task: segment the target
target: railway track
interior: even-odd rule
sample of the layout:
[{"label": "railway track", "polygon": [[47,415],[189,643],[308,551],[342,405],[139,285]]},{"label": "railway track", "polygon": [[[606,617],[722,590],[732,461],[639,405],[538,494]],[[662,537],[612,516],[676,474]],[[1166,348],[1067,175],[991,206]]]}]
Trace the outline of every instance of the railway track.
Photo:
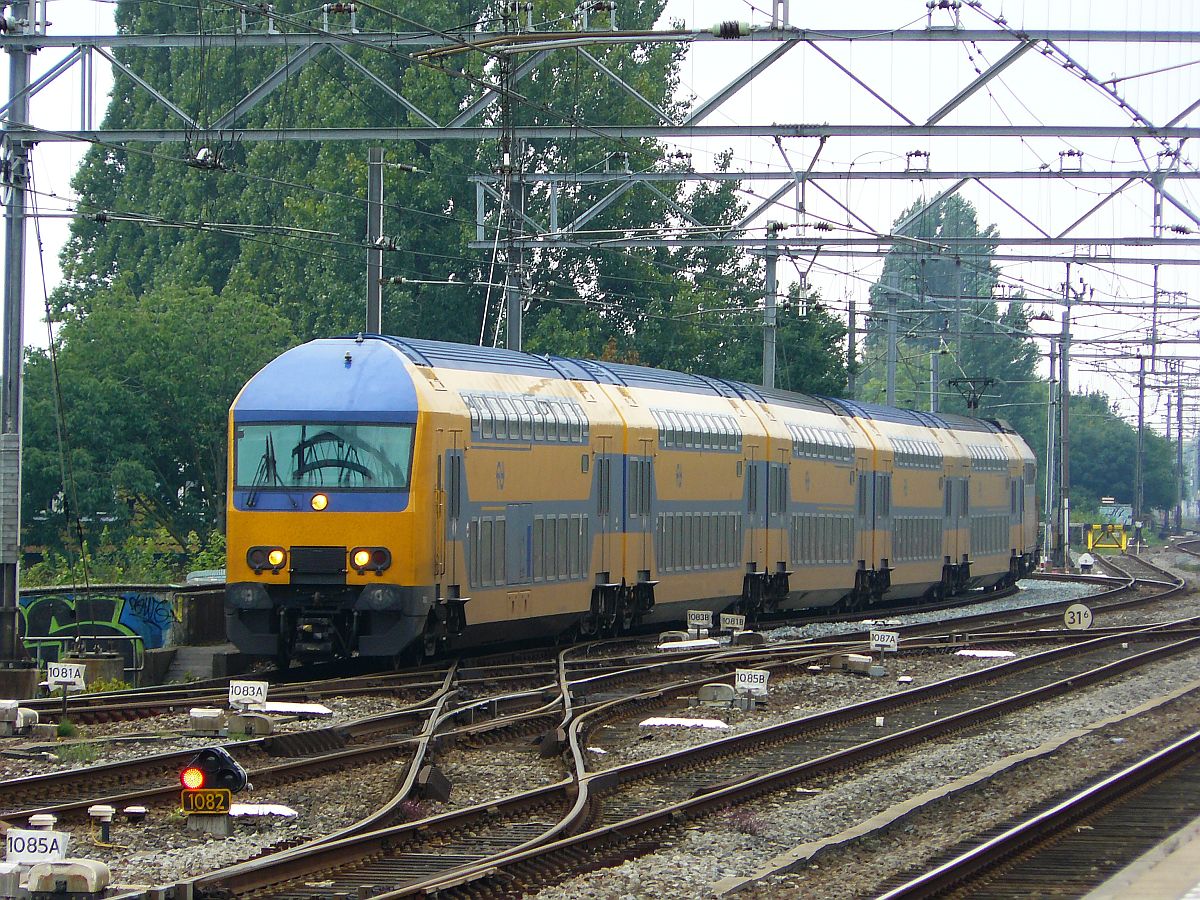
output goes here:
[{"label": "railway track", "polygon": [[[676,822],[805,779],[817,778],[908,748],[1164,657],[1196,647],[1200,639],[1173,640],[1163,635],[1140,635],[1150,647],[1130,651],[1132,634],[1062,648],[941,683],[661,757],[589,773],[580,753],[588,722],[597,725],[621,706],[620,700],[592,711],[573,722],[571,747],[578,773],[573,780],[478,807],[283,854],[190,881],[186,888],[196,897],[240,897],[309,898],[315,878],[330,894],[349,890],[349,896],[397,896],[436,890],[473,896],[490,895],[537,883],[549,871],[575,866],[578,859],[610,860],[629,851],[628,840],[645,847],[656,842],[655,832]],[[887,725],[880,729],[873,724],[882,714]]]},{"label": "railway track", "polygon": [[[604,722],[613,717],[663,705],[669,695],[728,675],[734,666],[765,666],[782,672],[798,671],[833,652],[862,648],[866,630],[829,642],[808,642],[764,648],[733,648],[667,655],[626,640],[580,646],[561,653],[553,669],[534,662],[465,666],[458,671],[457,696],[433,714],[429,698],[409,711],[407,724],[379,725],[377,736],[391,727],[391,740],[341,730],[341,745],[320,747],[309,759],[272,757],[257,741],[235,750],[250,762],[251,780],[260,786],[306,777],[304,772],[342,771],[383,754],[407,763],[405,779],[384,809],[329,838],[243,864],[257,870],[271,865],[273,858],[290,871],[308,871],[311,859],[318,877],[333,865],[320,860],[374,834],[409,828],[398,808],[411,791],[418,764],[426,759],[434,736],[472,746],[546,733],[550,751],[567,748],[569,756],[579,757],[579,721]],[[416,832],[439,839],[427,853],[440,864],[451,862],[462,868],[472,859],[487,861],[545,840],[547,830],[561,830],[570,808],[566,795],[572,781],[511,801],[530,816],[523,826],[502,815],[497,830],[479,827],[469,843],[474,851],[450,852],[457,812],[421,821]],[[156,798],[174,803],[178,790],[175,775],[189,751],[158,760]],[[65,796],[61,805],[12,805],[14,816],[45,810],[68,815],[107,798],[91,793],[87,798]],[[927,647],[941,647],[962,639],[962,633],[948,634],[945,622],[925,628]],[[601,787],[608,771],[590,772],[580,764],[574,784]],[[994,625],[999,615],[1007,621],[1031,621],[1028,610],[1004,615],[993,612],[977,617]],[[733,778],[710,767],[710,775],[699,775],[703,787]],[[192,878],[185,887],[205,897],[211,882]],[[682,674],[691,676],[651,691],[644,685]],[[484,806],[484,819],[494,818],[509,805],[492,803]],[[916,646],[918,629],[905,629],[906,649]],[[612,695],[632,693],[637,695],[613,706]],[[1130,585],[1110,582],[1108,586],[1114,596]],[[45,789],[30,779],[27,797]],[[494,689],[506,684],[514,688],[510,697]],[[393,886],[397,880],[380,877],[378,885]],[[996,634],[984,640],[1016,639],[1011,635]],[[617,810],[622,802],[608,798],[608,809]],[[416,748],[422,734],[430,738],[419,752]],[[1026,639],[1046,639],[1046,635],[1029,632]],[[1170,640],[1161,636],[1144,638],[1162,644]],[[211,896],[226,896],[223,883]],[[60,774],[63,784],[70,784],[70,772]],[[570,830],[590,830],[582,821]],[[1058,622],[1060,614],[1056,611],[1045,616]],[[418,864],[423,852],[414,848]],[[6,802],[0,785],[0,804]]]},{"label": "railway track", "polygon": [[969,897],[973,900],[1011,900],[1033,896],[1082,896],[1195,819],[1200,803],[1200,732],[1196,732],[1067,798],[1001,830],[985,840],[951,854],[945,862],[883,893],[878,900],[911,900],[938,897]]}]

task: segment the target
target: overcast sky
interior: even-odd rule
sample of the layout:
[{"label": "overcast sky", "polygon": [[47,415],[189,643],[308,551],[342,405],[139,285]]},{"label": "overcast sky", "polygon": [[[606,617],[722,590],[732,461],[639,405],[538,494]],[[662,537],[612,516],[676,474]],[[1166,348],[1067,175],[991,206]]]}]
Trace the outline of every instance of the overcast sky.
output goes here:
[{"label": "overcast sky", "polygon": [[[880,97],[874,97],[814,49],[802,43],[710,117],[706,122],[898,124],[897,111],[918,124],[1013,46],[1010,42],[847,42],[818,45]],[[1186,44],[1072,43],[1061,48],[1099,80],[1115,78],[1127,111],[1063,66],[1061,59],[1031,51],[943,120],[948,124],[1131,124],[1130,108],[1154,124],[1164,124],[1200,96],[1200,46]],[[1065,163],[1099,171],[1155,165],[1163,144],[1122,139],[831,138],[821,152],[817,167],[824,171],[904,171],[912,151],[926,152],[931,170],[1034,170],[1064,166],[1061,152],[1080,151]],[[1105,391],[1131,414],[1136,362],[1086,358],[1097,353],[1131,353],[1147,339],[1150,314],[1119,306],[1149,301],[1153,276],[1150,266],[1114,266],[1101,259],[1072,269],[1072,282],[1083,279],[1094,306],[1075,312],[1072,331],[1081,357],[1073,368],[1073,383]],[[1058,235],[1120,182],[1078,180],[1057,182],[1005,181],[967,185],[959,192],[979,209],[980,224],[996,224],[1004,236]],[[930,199],[951,183],[908,179],[893,181],[823,182],[835,200],[807,191],[807,217],[800,216],[792,193],[765,217],[791,224],[789,235],[811,235],[816,220],[833,224],[835,237],[886,234],[899,213],[917,199]],[[1017,2],[989,0],[984,8],[1014,28],[1200,30],[1200,5],[1177,0]],[[789,24],[808,29],[867,29],[882,32],[926,25],[925,0],[860,0],[853,4],[820,4],[792,1]],[[879,261],[808,253],[779,265],[785,285],[803,270],[831,307],[844,313],[852,296],[864,311],[868,287],[879,276]],[[708,168],[713,153],[731,148],[736,171],[754,172],[808,168],[817,140],[726,139],[674,144],[692,155],[696,169]],[[681,91],[704,99],[776,45],[761,41],[696,44],[683,66]],[[57,257],[66,233],[65,219],[40,219],[40,234],[31,228],[28,260],[26,343],[44,345],[42,264],[50,290],[58,279]],[[1146,237],[1152,233],[1152,193],[1136,184],[1071,233],[1080,237]],[[1059,332],[1064,264],[1001,262],[1002,280],[1024,293],[1055,320],[1034,323],[1038,333]],[[662,25],[677,19],[704,29],[725,19],[768,25],[772,8],[767,0],[670,0]],[[71,198],[70,180],[85,148],[51,143],[33,151],[38,208],[47,212],[66,208],[46,195]],[[77,128],[82,120],[78,67],[33,100],[33,123],[49,128]],[[88,0],[50,0],[52,34],[112,33],[112,3]],[[1191,313],[1163,315],[1159,332],[1164,339],[1190,343],[1163,344],[1161,353],[1194,355],[1200,324]],[[1161,293],[1187,292],[1190,306],[1200,305],[1195,267],[1163,266],[1158,274]],[[1166,186],[1186,207],[1200,211],[1200,190],[1178,179]],[[94,120],[100,122],[106,103],[108,74],[98,65]],[[35,76],[62,58],[64,52],[47,49],[34,58]],[[747,180],[745,200],[752,206],[774,185]],[[1196,257],[1195,248],[1175,250],[1141,247],[1139,255]],[[1197,228],[1186,215],[1166,204],[1163,223]],[[1151,393],[1150,416],[1161,430],[1166,401]],[[964,27],[993,27],[977,11],[963,9]],[[1005,251],[1065,256],[1068,248],[1012,248]],[[933,26],[950,27],[949,13],[936,11]],[[1195,170],[1184,146],[1185,169]],[[1185,371],[1197,373],[1200,362],[1190,362]],[[1194,113],[1183,124],[1200,123]]]}]

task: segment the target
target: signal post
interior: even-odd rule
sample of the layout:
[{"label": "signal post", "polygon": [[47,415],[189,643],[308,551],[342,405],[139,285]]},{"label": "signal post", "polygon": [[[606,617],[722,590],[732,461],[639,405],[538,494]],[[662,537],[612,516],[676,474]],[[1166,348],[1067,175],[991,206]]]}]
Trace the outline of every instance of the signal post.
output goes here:
[{"label": "signal post", "polygon": [[248,785],[247,772],[224,748],[211,747],[200,751],[180,774],[181,786],[181,808],[187,819],[187,830],[223,837],[232,836],[231,810],[233,793],[240,791]]}]

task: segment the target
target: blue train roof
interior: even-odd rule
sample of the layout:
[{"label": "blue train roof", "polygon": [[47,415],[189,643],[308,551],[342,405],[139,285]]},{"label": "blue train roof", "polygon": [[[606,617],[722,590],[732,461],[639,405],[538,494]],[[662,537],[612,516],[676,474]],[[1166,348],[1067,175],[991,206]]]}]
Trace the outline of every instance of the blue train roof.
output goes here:
[{"label": "blue train roof", "polygon": [[241,422],[306,420],[317,416],[330,422],[346,418],[361,421],[365,418],[380,422],[416,422],[416,396],[409,371],[401,358],[387,342],[368,340],[359,343],[340,339],[323,339],[313,341],[287,351],[268,364],[251,379],[234,402],[234,419]]},{"label": "blue train roof", "polygon": [[[585,381],[629,387],[650,388],[743,399],[938,429],[1001,430],[993,424],[963,416],[927,413],[852,400],[818,397],[760,387],[741,382],[627,364],[531,354],[519,351],[428,340],[378,335],[359,335],[313,341],[288,351],[262,369],[243,390],[235,404],[235,417],[241,420],[285,420],[352,409],[356,419],[367,413],[382,421],[415,421],[416,396],[401,355],[418,366]],[[345,366],[345,354],[351,354],[351,366]]]}]

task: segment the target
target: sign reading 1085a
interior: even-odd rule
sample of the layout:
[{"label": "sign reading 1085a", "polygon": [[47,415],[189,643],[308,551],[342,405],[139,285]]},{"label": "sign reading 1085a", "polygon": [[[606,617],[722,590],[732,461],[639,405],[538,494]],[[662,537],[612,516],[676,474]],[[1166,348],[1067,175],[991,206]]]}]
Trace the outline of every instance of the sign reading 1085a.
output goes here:
[{"label": "sign reading 1085a", "polygon": [[10,828],[6,833],[6,862],[32,864],[36,863],[60,861],[66,858],[70,835],[64,832]]}]

